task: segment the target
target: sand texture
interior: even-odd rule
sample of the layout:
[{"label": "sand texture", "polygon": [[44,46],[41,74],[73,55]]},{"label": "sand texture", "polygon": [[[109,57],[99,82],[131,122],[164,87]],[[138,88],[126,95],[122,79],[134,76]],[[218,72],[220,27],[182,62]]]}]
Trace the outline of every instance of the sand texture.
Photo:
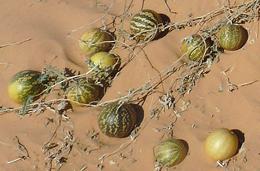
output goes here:
[{"label": "sand texture", "polygon": [[[234,171],[260,171],[260,165],[260,98],[260,83],[256,81],[260,79],[260,56],[259,23],[255,21],[244,25],[249,31],[249,40],[243,48],[235,52],[227,51],[220,55],[219,60],[212,65],[209,72],[197,82],[192,91],[180,100],[176,110],[181,111],[177,117],[172,109],[160,113],[158,118],[150,119],[150,111],[158,105],[158,98],[163,89],[161,84],[158,88],[158,92],[148,96],[143,105],[143,120],[137,137],[132,142],[129,137],[121,139],[108,137],[100,132],[97,123],[97,116],[101,108],[85,108],[79,107],[67,113],[70,118],[65,124],[63,121],[52,141],[51,136],[58,124],[59,115],[47,110],[40,114],[35,113],[22,117],[13,112],[0,115],[0,170],[7,171],[21,171],[46,170],[48,158],[55,148],[46,152],[43,147],[50,140],[61,146],[71,145],[72,151],[63,152],[66,159],[60,170],[65,171],[133,171],[152,171],[155,167],[153,155],[153,147],[170,134],[174,137],[183,139],[189,144],[189,151],[187,157],[178,165],[167,170],[190,171],[217,171],[221,170]],[[109,0],[97,1],[99,5],[93,0],[0,0],[0,75],[1,79],[0,88],[0,106],[20,107],[8,98],[7,87],[12,75],[22,70],[29,69],[41,71],[46,65],[51,65],[61,69],[67,67],[84,73],[88,71],[84,54],[79,50],[78,41],[83,32],[89,28],[101,26],[110,22],[113,15],[120,15],[124,10],[126,1],[118,0]],[[101,101],[111,100],[127,94],[129,89],[138,87],[155,77],[158,77],[158,72],[175,62],[180,56],[180,42],[184,37],[198,32],[200,25],[182,30],[174,30],[162,38],[151,42],[144,49],[147,56],[141,52],[127,65],[113,81],[112,85],[107,91]],[[207,157],[203,149],[203,143],[209,132],[222,127],[240,130],[244,135],[244,141],[239,153],[230,160],[227,166],[221,167]],[[168,0],[168,4],[176,14],[170,12],[163,0],[145,0],[144,8],[151,9],[168,16],[172,22],[183,21],[192,17],[201,16],[221,7],[228,2],[224,0]],[[134,0],[131,7],[130,14],[134,14],[141,9],[142,1]],[[18,159],[26,154],[18,148],[19,144],[16,137],[27,148],[29,155],[26,159]],[[167,78],[163,83],[165,90],[176,79],[177,75]],[[121,56],[123,61],[127,60],[128,50],[114,50]],[[238,89],[231,92],[227,77],[231,83],[238,85]],[[53,171],[60,167],[53,161]],[[237,5],[245,1],[236,1]],[[103,156],[105,160],[98,160]],[[126,23],[125,28],[129,28]],[[211,21],[209,25],[215,22]],[[68,144],[64,143],[65,139]]]}]

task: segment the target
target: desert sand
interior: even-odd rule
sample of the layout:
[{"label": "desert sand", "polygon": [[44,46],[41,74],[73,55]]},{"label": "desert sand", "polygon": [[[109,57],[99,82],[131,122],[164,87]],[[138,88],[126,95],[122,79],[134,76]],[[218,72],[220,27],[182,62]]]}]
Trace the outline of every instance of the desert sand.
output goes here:
[{"label": "desert sand", "polygon": [[[184,96],[182,103],[187,104],[187,108],[175,122],[176,117],[170,109],[161,113],[159,119],[151,119],[149,114],[158,101],[158,94],[150,95],[143,105],[144,117],[138,137],[122,150],[108,157],[100,164],[99,158],[105,154],[110,154],[121,146],[129,142],[129,138],[120,139],[107,137],[100,133],[96,121],[100,108],[78,108],[68,114],[71,123],[58,131],[57,141],[61,143],[67,130],[73,130],[74,136],[74,144],[66,162],[60,169],[64,171],[91,171],[100,170],[99,166],[105,171],[129,171],[133,170],[148,171],[154,170],[153,147],[161,141],[167,135],[167,128],[171,127],[173,136],[187,141],[189,145],[189,152],[186,158],[178,165],[167,170],[192,171],[216,171],[220,170],[237,171],[260,171],[260,143],[259,139],[260,133],[260,115],[259,82],[240,87],[232,92],[228,91],[227,78],[222,72],[228,70],[227,74],[231,82],[240,85],[260,79],[260,55],[259,25],[258,21],[245,25],[250,35],[247,44],[241,49],[235,52],[224,52],[220,57],[220,61],[213,65],[210,72],[196,84],[191,93]],[[85,58],[78,46],[78,41],[82,33],[91,27],[100,26],[109,21],[109,15],[104,12],[105,6],[96,6],[96,1],[88,0],[0,0],[0,45],[16,42],[20,43],[0,48],[0,75],[1,79],[0,88],[0,106],[19,107],[8,98],[7,89],[8,82],[12,75],[21,70],[27,69],[40,70],[49,64],[60,68],[68,67],[85,73],[88,69],[84,62]],[[50,138],[57,124],[57,116],[50,111],[22,117],[14,113],[8,113],[0,115],[0,170],[13,171],[46,170],[46,159],[42,147]],[[223,127],[240,130],[244,135],[245,140],[238,154],[232,158],[228,165],[222,168],[208,158],[203,150],[203,143],[208,133],[215,129]],[[128,89],[138,87],[157,75],[145,57],[143,53],[139,53],[121,72],[115,79],[103,98],[102,101],[113,99],[126,94]],[[203,15],[226,4],[226,0],[184,0],[180,1],[174,0],[169,0],[168,4],[175,13],[170,13],[163,0],[146,0],[143,8],[151,9],[166,15],[173,21],[181,21],[190,17]],[[152,42],[144,49],[154,67],[161,70],[176,61],[180,55],[179,50],[181,39],[198,31],[200,27],[194,27],[183,30],[171,32],[163,38]],[[124,8],[124,1],[103,0],[98,3],[107,5],[111,14],[118,15],[122,13]],[[26,147],[29,153],[29,159],[14,161],[20,155],[17,149],[17,141],[15,137]],[[141,9],[142,2],[135,0],[131,9],[132,14]],[[123,60],[127,58],[127,52],[119,52]],[[173,80],[169,79],[164,82],[165,88]],[[99,133],[97,137],[93,137],[92,133]],[[235,1],[239,3],[244,1]]]}]

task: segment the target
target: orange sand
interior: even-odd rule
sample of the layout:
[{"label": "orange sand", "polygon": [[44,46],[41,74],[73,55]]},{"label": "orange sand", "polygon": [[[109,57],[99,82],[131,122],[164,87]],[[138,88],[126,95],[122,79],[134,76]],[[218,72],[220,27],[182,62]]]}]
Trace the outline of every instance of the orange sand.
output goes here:
[{"label": "orange sand", "polygon": [[[227,52],[221,55],[220,62],[214,65],[211,72],[201,79],[192,92],[184,98],[191,101],[189,108],[176,122],[173,129],[174,136],[186,140],[189,145],[189,154],[181,164],[168,170],[192,171],[190,170],[205,171],[224,170],[208,159],[203,150],[203,142],[208,133],[215,128],[222,127],[233,129],[238,129],[244,133],[245,139],[242,152],[229,163],[228,170],[243,171],[255,171],[260,170],[260,143],[259,139],[260,133],[260,101],[259,97],[260,91],[258,82],[254,84],[240,88],[232,93],[227,90],[226,80],[222,72],[231,66],[233,70],[227,73],[233,83],[239,84],[259,79],[260,73],[259,47],[260,41],[257,37],[258,22],[246,25],[250,32],[249,42],[241,50],[234,52]],[[101,25],[100,17],[104,16],[102,10],[95,8],[95,1],[89,0],[76,0],[72,1],[66,0],[0,0],[0,19],[1,23],[0,32],[0,45],[32,38],[23,44],[0,48],[0,63],[8,63],[8,65],[0,65],[1,84],[0,89],[0,105],[7,106],[17,106],[8,97],[6,89],[10,77],[15,73],[24,69],[31,69],[40,70],[47,64],[51,64],[60,68],[68,67],[85,72],[87,67],[82,63],[84,58],[79,49],[77,40],[84,31],[88,28]],[[44,170],[44,157],[42,151],[42,146],[48,139],[55,125],[44,126],[48,117],[56,118],[51,112],[46,112],[37,116],[28,116],[21,118],[13,113],[2,115],[0,121],[0,170],[10,171],[19,170]],[[158,143],[163,136],[163,132],[155,132],[156,128],[164,128],[174,117],[168,113],[162,113],[159,120],[155,119],[149,122],[149,112],[157,101],[156,96],[150,96],[144,105],[144,121],[146,125],[135,142],[121,152],[126,158],[120,158],[119,153],[104,160],[104,171],[128,171],[132,170],[149,171],[154,169],[153,153],[152,149],[154,145]],[[88,171],[97,171],[98,158],[103,154],[112,152],[129,139],[116,139],[108,138],[101,134],[100,139],[105,145],[99,149],[88,154],[82,150],[83,147],[98,148],[98,145],[89,140],[86,133],[93,129],[98,130],[96,119],[99,109],[77,109],[71,116],[74,127],[76,142],[67,162],[61,170],[67,171],[79,170],[85,165]],[[122,72],[114,81],[112,86],[107,92],[103,100],[111,99],[125,93],[130,88],[138,87],[157,74],[155,73],[141,52]],[[147,1],[145,3],[145,8],[154,9],[169,16],[172,21],[181,21],[190,15],[197,16],[205,14],[224,4],[225,0],[195,0],[169,1],[169,5],[179,14],[170,14],[162,0]],[[173,31],[163,38],[148,45],[145,50],[154,66],[160,70],[166,67],[177,59],[179,52],[179,43],[183,37],[195,32],[200,28],[195,28],[182,31]],[[10,164],[6,162],[17,158],[16,144],[14,140],[14,136],[18,136],[20,140],[29,150],[30,158]],[[110,11],[114,14],[121,14],[124,5],[123,1],[116,0]],[[135,1],[133,10],[137,11],[141,5],[141,1]],[[83,25],[86,26],[72,33],[70,31]],[[223,91],[219,93],[219,88],[222,84]],[[112,1],[102,1],[109,5]],[[124,59],[127,54],[122,54]]]}]

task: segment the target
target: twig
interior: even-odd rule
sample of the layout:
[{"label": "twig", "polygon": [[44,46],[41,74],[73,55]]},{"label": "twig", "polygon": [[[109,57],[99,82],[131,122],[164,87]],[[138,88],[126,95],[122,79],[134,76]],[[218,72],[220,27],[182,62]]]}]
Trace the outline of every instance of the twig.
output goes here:
[{"label": "twig", "polygon": [[255,81],[245,82],[247,83],[238,84],[238,87],[241,87],[251,85],[259,81],[260,80],[253,80]]},{"label": "twig", "polygon": [[80,170],[81,171],[88,171],[87,168],[88,168],[87,165],[83,165]]},{"label": "twig", "polygon": [[172,10],[168,2],[168,0],[164,0],[165,4],[167,8],[170,13],[177,14],[177,12],[173,11]]},{"label": "twig", "polygon": [[13,160],[9,161],[7,161],[7,164],[11,164],[21,160],[25,160],[29,158],[30,158],[29,152],[28,151],[25,145],[22,144],[17,136],[15,136],[15,140],[17,141],[17,149],[20,154],[19,153],[19,157]]},{"label": "twig", "polygon": [[27,38],[27,39],[21,41],[10,43],[5,44],[1,45],[0,44],[0,48],[2,48],[15,45],[19,45],[32,40],[31,38]]},{"label": "twig", "polygon": [[92,22],[90,23],[88,23],[86,24],[78,27],[72,30],[67,34],[70,35],[73,33],[85,28],[94,24],[98,22],[98,21],[102,21],[103,20],[108,16],[109,12],[112,8],[113,7],[115,2],[113,1],[115,0],[112,0],[111,3],[107,8],[104,13],[106,13]]},{"label": "twig", "polygon": [[132,139],[120,145],[119,148],[118,148],[115,150],[113,152],[104,154],[100,157],[99,156],[99,161],[100,159],[102,164],[104,160],[109,157],[121,151],[129,146],[133,141]]},{"label": "twig", "polygon": [[19,157],[13,160],[5,162],[8,164],[11,164],[19,161],[25,159],[23,157]]}]

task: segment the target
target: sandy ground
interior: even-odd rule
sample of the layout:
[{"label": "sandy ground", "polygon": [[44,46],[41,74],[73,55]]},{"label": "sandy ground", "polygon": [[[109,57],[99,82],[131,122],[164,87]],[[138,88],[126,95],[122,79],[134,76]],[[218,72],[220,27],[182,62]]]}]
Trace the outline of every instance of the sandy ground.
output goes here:
[{"label": "sandy ground", "polygon": [[[250,32],[249,40],[245,47],[235,52],[226,52],[220,56],[220,62],[211,67],[211,72],[201,79],[190,95],[185,96],[185,102],[191,102],[188,109],[173,126],[173,136],[186,140],[189,145],[189,154],[181,164],[168,170],[175,170],[186,171],[190,170],[203,171],[225,170],[236,171],[260,171],[260,143],[259,139],[260,133],[260,102],[259,97],[260,91],[258,82],[248,86],[241,87],[232,93],[228,91],[225,77],[221,71],[232,68],[228,75],[233,83],[240,84],[260,79],[260,70],[259,49],[260,41],[257,37],[258,22],[246,25]],[[51,64],[60,68],[69,67],[83,72],[88,70],[83,62],[84,58],[79,49],[77,40],[85,30],[94,26],[101,26],[100,18],[105,15],[103,10],[95,8],[95,2],[91,0],[11,0],[0,0],[0,45],[13,42],[29,40],[21,44],[0,48],[0,75],[1,79],[0,88],[0,105],[7,106],[17,106],[8,97],[6,89],[10,77],[17,72],[24,69],[30,69],[41,70],[46,64]],[[0,170],[12,171],[45,170],[45,157],[42,151],[42,147],[50,137],[51,133],[56,126],[52,123],[46,126],[48,118],[57,118],[52,113],[46,112],[39,115],[27,116],[22,118],[13,113],[2,115],[0,119]],[[162,113],[159,119],[149,120],[149,112],[157,102],[156,96],[150,96],[143,106],[144,112],[143,128],[138,138],[125,149],[118,153],[104,160],[104,171],[126,171],[135,170],[150,171],[154,169],[153,153],[152,148],[163,138],[165,131],[155,131],[167,127],[176,118],[168,112]],[[127,143],[130,139],[112,139],[100,134],[99,139],[102,144],[91,141],[89,137],[91,130],[99,131],[96,122],[96,117],[100,109],[77,109],[70,115],[74,128],[76,142],[67,162],[60,170],[77,171],[84,168],[89,171],[99,170],[97,166],[99,162],[98,158],[107,153],[111,153],[122,144]],[[244,133],[245,139],[241,152],[232,159],[227,168],[216,167],[215,163],[207,158],[202,148],[203,141],[209,132],[220,127],[225,127],[231,129],[237,129]],[[103,100],[113,99],[121,94],[125,94],[127,90],[141,85],[156,75],[143,54],[139,54],[122,72],[114,81],[112,86],[107,92]],[[153,9],[170,17],[172,21],[179,21],[185,19],[191,14],[195,16],[203,15],[223,5],[222,0],[195,0],[169,1],[169,4],[178,14],[171,14],[162,0],[146,0],[145,8]],[[177,59],[179,55],[179,43],[183,37],[195,32],[200,28],[195,28],[182,31],[174,31],[163,38],[150,44],[145,49],[153,65],[160,70],[166,67]],[[26,160],[22,160],[8,164],[7,162],[15,159],[19,156],[15,135],[26,146],[31,157]],[[124,2],[117,0],[110,9],[113,14],[121,14]],[[133,12],[140,9],[141,1],[134,2]],[[110,1],[102,1],[109,5]],[[123,52],[122,59],[127,56]],[[92,152],[86,153],[86,148]],[[74,28],[78,31],[71,32]]]}]

